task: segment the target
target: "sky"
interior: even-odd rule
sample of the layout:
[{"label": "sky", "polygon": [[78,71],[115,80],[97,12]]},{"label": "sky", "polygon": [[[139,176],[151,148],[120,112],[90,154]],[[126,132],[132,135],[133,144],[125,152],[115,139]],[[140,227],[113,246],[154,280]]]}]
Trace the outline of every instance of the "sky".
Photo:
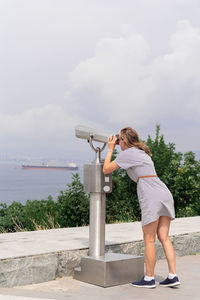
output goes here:
[{"label": "sky", "polygon": [[86,141],[75,138],[74,126],[81,124],[111,133],[118,133],[123,126],[130,126],[136,129],[142,139],[146,140],[149,133],[154,138],[156,123],[160,125],[166,141],[175,143],[177,151],[193,151],[200,150],[200,4],[197,0],[46,0],[0,0],[0,158],[5,156],[60,157],[76,161],[93,159],[93,153]]}]

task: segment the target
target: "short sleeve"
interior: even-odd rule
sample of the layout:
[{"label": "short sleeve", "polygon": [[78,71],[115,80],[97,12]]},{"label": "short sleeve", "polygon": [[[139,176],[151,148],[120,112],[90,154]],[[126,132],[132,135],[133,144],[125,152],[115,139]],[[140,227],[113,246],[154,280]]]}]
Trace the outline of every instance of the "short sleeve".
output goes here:
[{"label": "short sleeve", "polygon": [[126,149],[128,150],[121,151],[117,156],[115,160],[114,160],[119,167],[126,170],[131,167],[142,165],[142,163],[141,159],[138,158],[137,151],[129,151],[132,149]]}]

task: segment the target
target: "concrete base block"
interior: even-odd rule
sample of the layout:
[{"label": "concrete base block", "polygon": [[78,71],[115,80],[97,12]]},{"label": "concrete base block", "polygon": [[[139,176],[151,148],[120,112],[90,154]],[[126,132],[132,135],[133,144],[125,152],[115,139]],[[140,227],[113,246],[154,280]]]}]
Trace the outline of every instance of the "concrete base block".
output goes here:
[{"label": "concrete base block", "polygon": [[74,276],[75,279],[103,287],[108,287],[116,285],[125,284],[134,281],[136,281],[142,278],[144,274],[144,257],[122,254],[108,253],[103,256],[99,257],[93,257],[87,256],[82,258],[80,268],[75,269]]}]

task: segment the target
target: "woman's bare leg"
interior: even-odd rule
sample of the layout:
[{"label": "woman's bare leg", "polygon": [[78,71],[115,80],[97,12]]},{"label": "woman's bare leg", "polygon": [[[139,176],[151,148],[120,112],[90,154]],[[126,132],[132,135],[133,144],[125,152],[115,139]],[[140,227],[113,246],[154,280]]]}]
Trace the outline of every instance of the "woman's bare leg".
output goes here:
[{"label": "woman's bare leg", "polygon": [[170,223],[171,221],[169,217],[165,216],[161,216],[159,219],[157,230],[157,234],[158,238],[162,244],[163,248],[165,252],[166,257],[168,264],[169,269],[169,273],[174,274],[176,274],[176,257],[174,249],[172,244],[170,240],[168,235],[169,233]]},{"label": "woman's bare leg", "polygon": [[159,220],[156,221],[142,227],[143,231],[144,240],[145,246],[145,257],[146,271],[146,275],[152,277],[154,276],[154,272],[156,261],[156,257],[155,240],[158,226]]}]

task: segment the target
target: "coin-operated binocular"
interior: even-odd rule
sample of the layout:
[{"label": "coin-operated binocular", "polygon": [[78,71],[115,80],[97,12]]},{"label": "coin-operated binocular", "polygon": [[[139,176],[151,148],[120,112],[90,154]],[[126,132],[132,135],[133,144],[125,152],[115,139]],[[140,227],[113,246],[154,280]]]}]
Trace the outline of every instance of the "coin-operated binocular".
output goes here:
[{"label": "coin-operated binocular", "polygon": [[[144,258],[139,256],[111,253],[105,253],[105,219],[106,193],[112,192],[112,174],[104,175],[103,172],[103,163],[101,159],[101,153],[105,148],[108,138],[112,134],[105,133],[95,129],[79,125],[75,129],[75,133],[76,137],[87,140],[95,154],[95,160],[84,165],[84,185],[85,191],[90,193],[90,204],[89,237],[89,256],[83,257],[81,261],[81,266],[74,270],[74,278],[86,282],[106,287],[131,282],[140,279],[144,273]],[[95,147],[93,142],[98,142],[102,143],[102,147]]]}]

